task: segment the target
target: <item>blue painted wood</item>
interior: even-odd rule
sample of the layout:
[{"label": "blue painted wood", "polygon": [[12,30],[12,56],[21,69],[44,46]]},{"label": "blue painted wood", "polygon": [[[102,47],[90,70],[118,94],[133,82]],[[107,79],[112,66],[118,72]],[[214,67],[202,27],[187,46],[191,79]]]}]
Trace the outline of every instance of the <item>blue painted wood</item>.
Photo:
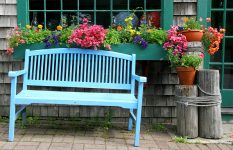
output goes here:
[{"label": "blue painted wood", "polygon": [[52,67],[52,71],[50,72],[52,72],[50,76],[51,76],[51,80],[54,81],[55,81],[54,76],[55,78],[54,74],[55,72],[54,68],[55,70],[54,63],[55,65],[55,61],[54,57],[55,59],[55,54],[52,54],[51,63]]},{"label": "blue painted wood", "polygon": [[73,54],[70,54],[70,66],[69,77],[69,81],[72,81],[72,77],[73,73],[72,75],[73,71]]},{"label": "blue painted wood", "polygon": [[69,54],[65,54],[66,64],[66,68],[65,77],[65,81],[68,81],[69,67],[70,66],[69,61],[70,57],[69,59]]},{"label": "blue painted wood", "polygon": [[[135,137],[135,146],[139,146],[141,114],[143,91],[143,82],[146,82],[146,78],[135,75],[136,59],[135,55],[132,56],[108,51],[102,51],[86,50],[76,49],[63,48],[59,49],[54,49],[50,51],[44,50],[30,51],[26,51],[24,70],[16,71],[10,71],[8,75],[11,79],[11,98],[10,107],[9,130],[9,141],[14,141],[14,136],[15,120],[20,113],[15,111],[15,106],[18,105],[41,104],[61,104],[93,106],[116,106],[129,109],[131,116],[130,114],[128,129],[132,129],[132,125],[133,119],[136,120]],[[27,86],[71,87],[80,88],[118,89],[130,91],[130,93],[102,93],[80,92],[47,91],[37,90],[27,90]],[[24,77],[23,90],[17,94],[16,93],[17,77],[21,75]],[[138,88],[137,99],[134,93],[135,81],[138,81]],[[137,115],[133,114],[133,109],[137,110]],[[24,121],[26,112],[23,109]]]},{"label": "blue painted wood", "polygon": [[78,55],[74,54],[74,65],[73,76],[73,80],[71,80],[75,82],[76,80],[76,74],[77,70],[76,72],[76,66],[77,62],[76,57]]},{"label": "blue painted wood", "polygon": [[43,80],[43,76],[44,64],[44,55],[42,55],[41,65],[40,72],[41,70],[40,75],[40,76],[39,80]]},{"label": "blue painted wood", "polygon": [[[61,70],[62,63],[62,54],[59,54],[59,66],[58,75],[58,79],[59,81],[63,79],[61,77],[62,69]],[[47,55],[46,54],[46,56],[47,56]]]},{"label": "blue painted wood", "polygon": [[109,61],[109,57],[106,57],[106,69],[105,76],[104,80],[105,78],[104,82],[107,83],[109,83],[109,78],[108,74],[109,68],[108,67]]},{"label": "blue painted wood", "polygon": [[90,69],[90,64],[91,66],[90,62],[90,59],[91,55],[88,55],[88,63],[86,64],[88,64],[87,77],[87,82],[90,82],[90,73],[91,75]]},{"label": "blue painted wood", "polygon": [[37,56],[33,57],[36,59],[34,59],[33,70],[33,80],[37,79],[36,78],[36,76],[37,64],[36,66],[37,62]]},{"label": "blue painted wood", "polygon": [[48,69],[47,80],[51,80],[51,73],[50,75],[51,71],[51,60],[52,62],[51,58],[52,60],[51,55],[53,54],[49,54],[48,67],[49,65]]},{"label": "blue painted wood", "polygon": [[84,69],[84,78],[83,82],[86,82],[86,78],[87,66],[87,54],[84,54],[85,58]]},{"label": "blue painted wood", "polygon": [[[45,67],[44,76],[44,80],[47,80],[47,65],[48,59],[48,55],[45,55]],[[33,57],[32,55],[31,57]]]},{"label": "blue painted wood", "polygon": [[55,81],[59,80],[57,79],[58,75],[58,62],[59,54],[56,54],[55,57],[56,61],[55,66]]},{"label": "blue painted wood", "polygon": [[78,56],[77,61],[78,59],[77,68],[77,81],[76,79],[77,82],[80,81],[79,79],[80,65],[80,54],[78,54]]},{"label": "blue painted wood", "polygon": [[126,64],[127,66],[126,61],[125,59],[123,65],[124,63],[124,71],[123,80],[123,84],[127,84],[126,81]]},{"label": "blue painted wood", "polygon": [[38,60],[37,63],[37,67],[36,80],[39,80],[40,72],[40,62],[41,64],[40,60],[40,56],[37,56]]},{"label": "blue painted wood", "polygon": [[110,57],[110,62],[109,66],[110,64],[109,77],[109,83],[112,83],[112,57]]}]

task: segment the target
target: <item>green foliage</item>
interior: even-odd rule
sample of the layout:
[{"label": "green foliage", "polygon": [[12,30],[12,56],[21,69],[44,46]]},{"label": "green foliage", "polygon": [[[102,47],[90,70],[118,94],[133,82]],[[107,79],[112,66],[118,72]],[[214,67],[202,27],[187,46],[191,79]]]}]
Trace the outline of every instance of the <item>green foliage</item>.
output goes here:
[{"label": "green foliage", "polygon": [[112,122],[113,110],[110,108],[105,112],[103,126],[104,130],[108,131],[110,127],[111,129],[112,126]]},{"label": "green foliage", "polygon": [[176,66],[185,67],[194,67],[196,69],[198,68],[202,61],[202,58],[199,56],[195,54],[186,54],[182,55],[182,57],[178,55],[174,55],[173,52],[173,51],[174,50],[170,49],[166,51],[168,52],[167,56],[168,56],[170,61],[172,65],[173,66],[178,67]]},{"label": "green foliage", "polygon": [[67,27],[69,28],[65,28],[62,30],[57,32],[60,32],[60,44],[64,43],[68,44],[68,37],[72,34],[73,28],[71,27]]},{"label": "green foliage", "polygon": [[197,19],[191,18],[186,18],[185,22],[184,23],[184,29],[187,30],[191,30],[198,29],[196,30],[202,29],[202,27],[201,22],[196,20]]},{"label": "green foliage", "polygon": [[175,136],[173,139],[173,141],[175,141],[177,143],[188,143],[187,137],[179,137]]},{"label": "green foliage", "polygon": [[121,43],[120,32],[116,31],[118,30],[113,29],[109,29],[107,32],[105,39],[105,44],[111,44],[109,45],[116,44],[120,44]]},{"label": "green foliage", "polygon": [[47,30],[37,30],[25,29],[21,29],[23,30],[22,39],[24,39],[25,40],[26,44],[39,43],[43,42],[43,41],[45,38],[46,37],[50,35],[51,35],[51,31]]},{"label": "green foliage", "polygon": [[35,116],[36,117],[27,117],[27,123],[30,124],[39,124],[39,117]]},{"label": "green foliage", "polygon": [[167,131],[166,127],[162,124],[152,124],[152,129],[155,131],[159,132],[163,132]]},{"label": "green foliage", "polygon": [[121,43],[131,43],[133,39],[133,38],[130,32],[126,30],[120,30],[122,31],[118,31],[120,35],[121,36],[119,36]]},{"label": "green foliage", "polygon": [[150,29],[149,28],[148,35],[148,39],[145,40],[149,42],[147,43],[155,43],[161,45],[166,41],[167,37],[167,35],[165,31],[161,29],[157,29],[154,28]]}]

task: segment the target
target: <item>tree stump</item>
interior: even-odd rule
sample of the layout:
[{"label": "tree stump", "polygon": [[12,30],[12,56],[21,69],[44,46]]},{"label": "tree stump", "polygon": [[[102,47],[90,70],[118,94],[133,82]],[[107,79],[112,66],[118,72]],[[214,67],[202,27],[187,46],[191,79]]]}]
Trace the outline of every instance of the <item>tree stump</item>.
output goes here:
[{"label": "tree stump", "polygon": [[[214,106],[199,107],[199,136],[205,138],[218,139],[222,137],[222,125],[221,112],[221,108],[220,103]],[[201,89],[208,93],[210,93],[214,95],[218,95],[220,94],[219,81],[219,71],[217,70],[199,70],[198,72],[197,83]],[[199,90],[199,96],[209,96],[200,90]]]},{"label": "tree stump", "polygon": [[[197,92],[197,86],[193,85],[177,85],[175,88],[175,94],[177,101],[176,105],[177,113],[177,133],[181,136],[187,136],[187,138],[196,138],[198,135],[198,108],[195,106],[187,106],[184,104],[179,102],[180,98],[176,96],[189,97],[197,97],[198,93]],[[188,102],[191,99],[187,99]]]}]

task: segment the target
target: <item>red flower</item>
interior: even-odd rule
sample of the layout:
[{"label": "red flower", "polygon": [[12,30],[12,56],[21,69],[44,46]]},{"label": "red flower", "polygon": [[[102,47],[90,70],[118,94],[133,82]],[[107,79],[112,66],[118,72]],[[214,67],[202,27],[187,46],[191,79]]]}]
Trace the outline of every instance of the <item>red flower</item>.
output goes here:
[{"label": "red flower", "polygon": [[14,48],[7,48],[6,54],[7,52],[8,55],[12,55],[13,51],[14,53]]}]

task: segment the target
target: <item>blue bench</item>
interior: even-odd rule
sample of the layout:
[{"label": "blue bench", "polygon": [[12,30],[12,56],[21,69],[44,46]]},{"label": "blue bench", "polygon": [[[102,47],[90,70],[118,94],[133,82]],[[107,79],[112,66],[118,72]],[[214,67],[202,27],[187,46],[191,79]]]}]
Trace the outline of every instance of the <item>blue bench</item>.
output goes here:
[{"label": "blue bench", "polygon": [[[135,75],[136,59],[136,54],[129,55],[108,51],[83,50],[76,48],[57,48],[59,49],[41,50],[36,50],[34,51],[26,50],[25,57],[24,70],[16,71],[10,71],[9,76],[11,80],[10,117],[9,122],[9,141],[13,141],[14,139],[15,122],[18,116],[22,113],[22,122],[26,124],[26,106],[32,104],[60,104],[94,106],[115,106],[129,109],[129,115],[128,129],[132,131],[132,125],[133,119],[136,121],[134,146],[139,146],[140,132],[141,116],[143,92],[143,84],[148,78]],[[127,90],[129,93],[101,93],[79,92],[59,91],[29,90],[27,86],[67,87],[84,88],[113,89],[119,90]],[[23,88],[21,92],[16,93],[17,85],[17,77],[23,74]],[[137,97],[135,97],[135,81],[138,81],[138,90]],[[20,109],[16,112],[16,105],[21,105]],[[136,116],[133,110],[137,110]]]}]

